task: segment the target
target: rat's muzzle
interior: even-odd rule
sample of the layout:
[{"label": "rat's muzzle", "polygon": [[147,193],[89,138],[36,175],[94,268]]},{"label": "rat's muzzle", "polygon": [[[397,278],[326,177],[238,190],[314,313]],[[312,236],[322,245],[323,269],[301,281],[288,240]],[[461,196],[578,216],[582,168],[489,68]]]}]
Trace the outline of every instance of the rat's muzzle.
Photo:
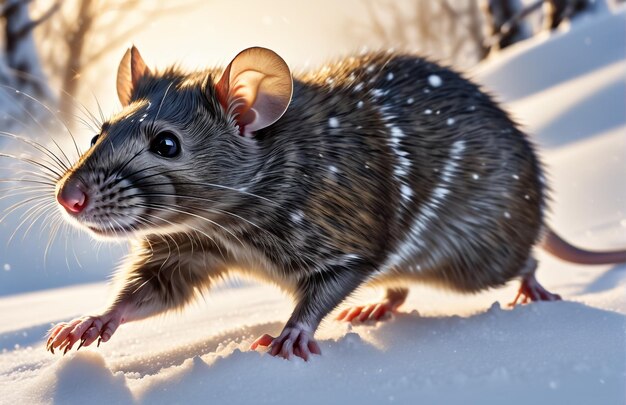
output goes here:
[{"label": "rat's muzzle", "polygon": [[59,190],[57,194],[57,200],[66,210],[69,214],[74,215],[78,214],[83,210],[87,203],[88,198],[86,192],[84,191],[84,187],[80,181],[73,179],[68,179]]}]

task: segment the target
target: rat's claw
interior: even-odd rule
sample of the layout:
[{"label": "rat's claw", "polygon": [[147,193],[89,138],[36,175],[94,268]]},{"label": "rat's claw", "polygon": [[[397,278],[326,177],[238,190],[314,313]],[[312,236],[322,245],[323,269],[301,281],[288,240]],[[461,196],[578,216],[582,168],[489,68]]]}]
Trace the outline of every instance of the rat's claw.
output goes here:
[{"label": "rat's claw", "polygon": [[552,293],[546,289],[538,282],[533,273],[523,278],[518,292],[514,300],[508,304],[510,308],[513,307],[519,303],[523,304],[527,304],[534,301],[558,301],[562,299],[560,295]]},{"label": "rat's claw", "polygon": [[379,321],[392,313],[396,312],[397,304],[389,300],[384,300],[384,301],[363,306],[358,306],[353,308],[344,310],[337,319],[341,321],[362,323],[370,321]]},{"label": "rat's claw", "polygon": [[271,335],[267,334],[264,334],[264,335],[260,337],[253,342],[250,347],[251,350],[256,350],[258,346],[262,346],[266,347],[270,345],[274,339]]},{"label": "rat's claw", "polygon": [[286,327],[279,336],[275,338],[266,334],[257,339],[251,346],[253,350],[260,346],[268,347],[269,353],[273,356],[279,356],[289,360],[293,354],[307,361],[311,354],[321,355],[321,349],[314,339],[311,331],[298,326],[294,327]]},{"label": "rat's claw", "polygon": [[80,318],[67,323],[60,324],[52,328],[45,348],[54,354],[54,349],[63,350],[63,355],[68,352],[79,342],[77,350],[88,346],[98,339],[98,347],[101,342],[107,342],[115,332],[119,326],[122,320],[122,314],[118,311],[112,311],[99,316],[93,316]]}]

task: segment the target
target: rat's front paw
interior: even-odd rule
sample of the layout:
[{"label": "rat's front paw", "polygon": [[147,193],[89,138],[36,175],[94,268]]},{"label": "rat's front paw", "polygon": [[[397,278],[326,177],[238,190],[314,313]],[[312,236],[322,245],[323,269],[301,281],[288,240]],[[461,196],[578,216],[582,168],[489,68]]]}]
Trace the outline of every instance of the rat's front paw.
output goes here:
[{"label": "rat's front paw", "polygon": [[313,337],[313,332],[298,326],[286,327],[280,335],[275,338],[267,334],[263,335],[252,343],[251,348],[253,351],[259,346],[264,346],[268,347],[269,351],[272,356],[278,356],[288,359],[294,354],[299,357],[307,361],[311,354],[321,355],[321,350],[318,344]]},{"label": "rat's front paw", "polygon": [[63,350],[64,354],[71,350],[74,344],[80,340],[77,350],[84,346],[88,346],[98,339],[98,347],[101,342],[107,342],[123,321],[120,311],[111,311],[99,316],[91,316],[79,318],[68,322],[61,323],[56,325],[50,330],[46,348],[49,351],[54,354],[54,349],[58,349]]}]

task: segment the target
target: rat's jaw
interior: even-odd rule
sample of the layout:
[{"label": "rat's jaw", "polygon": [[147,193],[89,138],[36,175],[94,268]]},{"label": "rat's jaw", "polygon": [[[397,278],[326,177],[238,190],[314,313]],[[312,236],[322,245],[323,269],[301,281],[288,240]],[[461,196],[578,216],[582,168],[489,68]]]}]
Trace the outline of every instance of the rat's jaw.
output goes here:
[{"label": "rat's jaw", "polygon": [[108,240],[113,240],[126,239],[135,236],[136,232],[135,230],[121,227],[111,224],[106,227],[99,227],[92,225],[83,225],[81,226],[87,228],[92,235],[97,239]]}]

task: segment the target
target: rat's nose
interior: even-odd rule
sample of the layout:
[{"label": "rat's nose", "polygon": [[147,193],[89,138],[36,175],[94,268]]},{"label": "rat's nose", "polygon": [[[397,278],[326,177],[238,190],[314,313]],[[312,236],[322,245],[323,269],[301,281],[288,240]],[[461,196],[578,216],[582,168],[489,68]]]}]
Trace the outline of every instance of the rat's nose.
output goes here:
[{"label": "rat's nose", "polygon": [[57,201],[71,214],[78,214],[83,210],[87,202],[87,195],[82,189],[81,185],[78,181],[70,179],[64,183],[57,195]]}]

